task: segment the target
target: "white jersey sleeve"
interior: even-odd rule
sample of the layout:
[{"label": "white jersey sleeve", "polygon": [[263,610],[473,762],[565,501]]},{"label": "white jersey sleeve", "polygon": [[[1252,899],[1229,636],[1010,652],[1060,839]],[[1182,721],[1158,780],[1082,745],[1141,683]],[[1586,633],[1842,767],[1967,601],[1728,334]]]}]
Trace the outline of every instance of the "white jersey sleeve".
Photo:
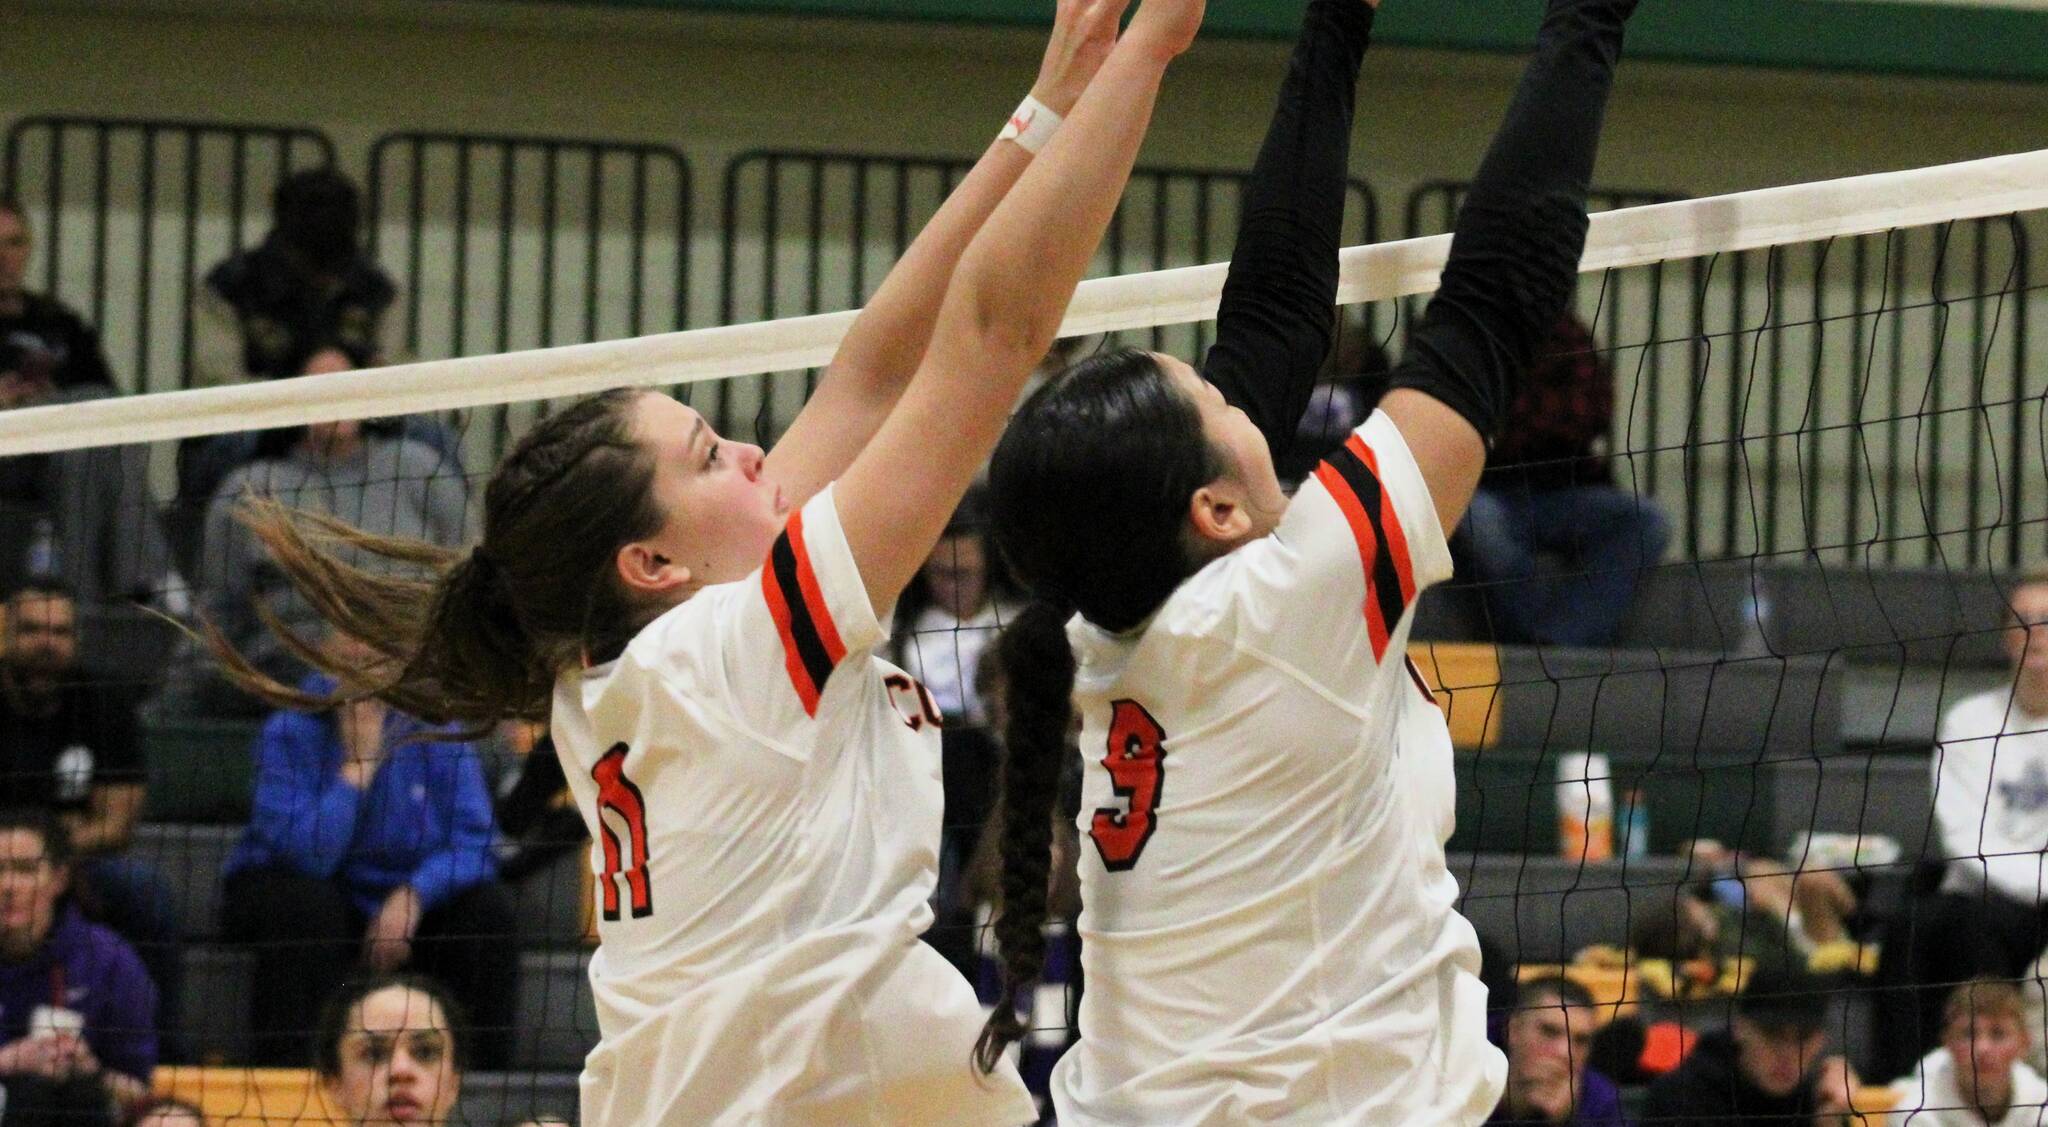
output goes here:
[{"label": "white jersey sleeve", "polygon": [[866,668],[865,654],[886,640],[886,631],[870,602],[837,513],[834,488],[827,487],[791,516],[760,569],[743,581],[709,588],[652,626],[646,660],[689,685],[758,740],[803,759],[825,694],[835,686],[834,673],[846,664]]},{"label": "white jersey sleeve", "polygon": [[1389,655],[1420,592],[1452,575],[1451,557],[1428,487],[1401,432],[1383,412],[1375,412],[1303,484],[1271,541],[1273,549],[1258,553],[1248,570],[1244,600],[1248,627],[1271,657],[1340,692],[1346,687],[1332,682],[1343,671],[1399,666],[1401,650]]}]

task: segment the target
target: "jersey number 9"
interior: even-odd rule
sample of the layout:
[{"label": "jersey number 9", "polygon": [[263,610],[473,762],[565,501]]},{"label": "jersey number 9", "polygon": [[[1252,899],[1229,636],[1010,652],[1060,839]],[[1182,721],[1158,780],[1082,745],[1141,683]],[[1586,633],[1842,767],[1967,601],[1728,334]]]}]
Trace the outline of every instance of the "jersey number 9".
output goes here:
[{"label": "jersey number 9", "polygon": [[1091,837],[1106,868],[1114,873],[1133,869],[1156,828],[1156,811],[1162,791],[1165,732],[1143,705],[1129,699],[1115,700],[1103,764],[1109,773],[1115,795],[1127,801],[1127,808],[1097,808],[1092,819]]}]

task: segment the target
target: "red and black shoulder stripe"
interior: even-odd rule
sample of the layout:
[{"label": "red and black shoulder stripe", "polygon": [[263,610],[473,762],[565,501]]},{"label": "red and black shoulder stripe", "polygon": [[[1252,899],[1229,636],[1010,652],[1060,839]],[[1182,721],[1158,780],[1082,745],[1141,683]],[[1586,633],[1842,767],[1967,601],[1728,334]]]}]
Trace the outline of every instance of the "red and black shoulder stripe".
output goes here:
[{"label": "red and black shoulder stripe", "polygon": [[1376,661],[1383,659],[1391,634],[1417,595],[1407,538],[1390,495],[1384,485],[1376,455],[1358,434],[1353,434],[1346,443],[1316,468],[1316,475],[1342,511],[1358,548],[1366,584],[1364,614]]},{"label": "red and black shoulder stripe", "polygon": [[768,609],[779,630],[784,650],[786,671],[808,715],[815,716],[821,694],[833,670],[847,653],[811,563],[804,536],[802,511],[793,514],[783,533],[775,541],[763,570],[763,590]]}]

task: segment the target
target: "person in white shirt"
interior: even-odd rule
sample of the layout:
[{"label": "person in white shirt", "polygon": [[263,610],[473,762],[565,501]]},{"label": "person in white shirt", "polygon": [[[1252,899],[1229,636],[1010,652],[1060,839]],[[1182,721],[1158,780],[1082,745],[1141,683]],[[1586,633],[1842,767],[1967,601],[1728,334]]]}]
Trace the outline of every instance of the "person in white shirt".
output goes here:
[{"label": "person in white shirt", "polygon": [[926,939],[972,980],[980,969],[975,905],[963,879],[994,807],[1000,756],[978,687],[986,647],[1021,606],[989,541],[986,489],[978,485],[967,492],[917,577],[906,588],[894,614],[888,658],[922,683],[943,717],[942,762],[945,815],[933,926]]},{"label": "person in white shirt", "polygon": [[[2008,596],[2015,623],[2003,636],[2013,670],[2012,684],[1958,700],[1941,718],[1931,765],[1935,825],[1928,849],[1946,866],[1938,895],[1917,901],[1912,918],[1887,945],[1888,961],[1908,989],[1889,993],[1882,1017],[1893,1053],[1882,1062],[1899,1070],[1937,1041],[1942,1031],[1941,1006],[1955,983],[1977,974],[2012,979],[2026,974],[2048,945],[2048,880],[2044,880],[2043,855],[2048,848],[2048,568],[2038,568],[2020,577]],[[2030,999],[2038,1009],[2041,988],[2030,984]],[[2042,1040],[2037,1023],[2033,1051],[2038,1055]]]},{"label": "person in white shirt", "polygon": [[1013,1005],[1039,973],[1050,836],[1046,826],[1072,714],[1081,718],[1081,1040],[1056,1065],[1050,1087],[1062,1127],[1126,1124],[1476,1125],[1493,1111],[1504,1085],[1505,1060],[1487,1041],[1478,945],[1443,857],[1453,804],[1449,731],[1404,652],[1417,596],[1452,571],[1444,535],[1462,516],[1517,385],[1569,299],[1586,234],[1584,199],[1631,0],[1550,0],[1534,58],[1462,208],[1443,279],[1378,410],[1320,465],[1290,502],[1275,475],[1330,346],[1352,104],[1375,10],[1362,0],[1312,0],[1250,185],[1212,349],[1201,372],[1174,358],[1127,349],[1088,357],[1032,396],[998,447],[989,473],[996,542],[1034,600],[998,644],[1008,677],[1002,907],[994,928],[1005,959],[1005,987],[980,1046],[986,1068],[1025,1032]]},{"label": "person in white shirt", "polygon": [[[486,489],[482,543],[458,555],[314,521],[319,539],[274,505],[250,515],[259,538],[335,626],[385,658],[334,672],[342,700],[374,696],[431,721],[482,727],[507,718],[547,720],[591,837],[601,944],[590,969],[602,1040],[585,1061],[580,1121],[590,1125],[715,1124],[1018,1124],[1036,1114],[1014,1069],[985,1076],[971,1061],[981,1011],[966,981],[917,938],[929,922],[941,813],[937,715],[926,692],[879,656],[886,613],[925,557],[999,434],[1025,376],[1047,349],[1126,185],[1167,65],[1193,42],[1202,0],[1144,0],[1119,37],[1125,0],[1062,0],[1036,92],[934,218],[850,331],[823,382],[773,452],[718,437],[700,414],[663,394],[627,390],[585,399],[539,423],[495,471]],[[333,555],[326,535],[430,569],[427,582],[351,569]],[[229,650],[222,658],[271,699],[315,704],[257,676]]]},{"label": "person in white shirt", "polygon": [[1912,1073],[1890,1085],[1895,1101],[1887,1122],[1895,1127],[2037,1127],[2048,1122],[2048,1080],[2022,1059],[2030,1042],[2020,988],[2011,981],[1979,977],[1965,982],[1950,994],[1944,1006],[1942,1044],[1921,1060]]},{"label": "person in white shirt", "polygon": [[988,542],[988,517],[985,488],[978,486],[969,490],[915,580],[907,587],[897,609],[891,633],[892,661],[915,673],[934,698],[949,725],[979,727],[986,722],[985,708],[976,689],[977,674],[983,651],[1020,607],[999,558]]}]

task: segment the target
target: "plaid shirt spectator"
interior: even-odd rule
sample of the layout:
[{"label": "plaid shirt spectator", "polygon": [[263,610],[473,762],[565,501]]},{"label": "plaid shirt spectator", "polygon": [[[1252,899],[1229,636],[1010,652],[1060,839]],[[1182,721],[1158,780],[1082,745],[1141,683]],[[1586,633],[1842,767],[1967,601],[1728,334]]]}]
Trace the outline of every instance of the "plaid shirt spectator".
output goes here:
[{"label": "plaid shirt spectator", "polygon": [[1614,405],[1614,375],[1587,327],[1569,312],[1561,318],[1551,340],[1524,379],[1506,425],[1494,444],[1485,478],[1486,488],[1543,490],[1575,485],[1610,484],[1613,479],[1606,455],[1598,450],[1611,427]]}]

